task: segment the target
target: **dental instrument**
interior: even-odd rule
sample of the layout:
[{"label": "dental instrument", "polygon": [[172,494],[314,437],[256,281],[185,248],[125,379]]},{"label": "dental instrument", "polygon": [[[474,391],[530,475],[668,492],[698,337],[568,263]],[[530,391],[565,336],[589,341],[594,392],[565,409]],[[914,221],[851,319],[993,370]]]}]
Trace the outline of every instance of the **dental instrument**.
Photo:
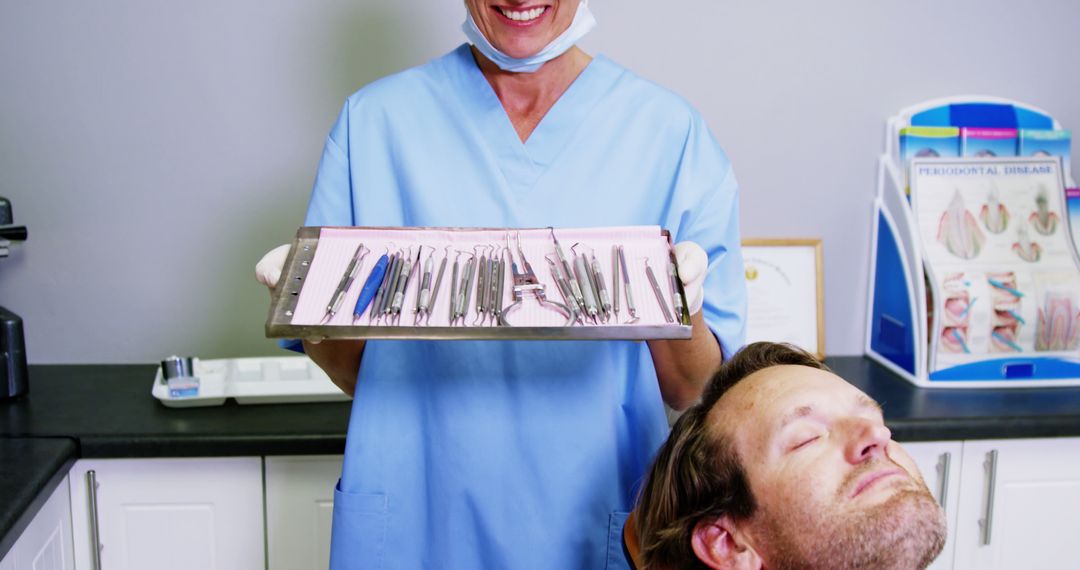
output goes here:
[{"label": "dental instrument", "polygon": [[465,263],[462,288],[459,292],[461,299],[458,316],[461,320],[461,324],[465,325],[465,320],[472,294],[473,283],[476,273],[478,263],[475,254]]},{"label": "dental instrument", "polygon": [[395,253],[391,256],[389,265],[381,286],[376,298],[377,304],[369,316],[369,320],[373,317],[376,323],[382,318],[388,306],[393,293],[393,288],[396,281],[396,275],[400,268],[401,258],[402,253]]},{"label": "dental instrument", "polygon": [[618,255],[618,246],[613,245],[611,258],[612,262],[612,291],[613,311],[615,322],[618,323],[618,318],[620,310],[620,269]]},{"label": "dental instrument", "polygon": [[578,255],[574,249],[576,245],[571,248],[574,258],[574,266],[576,279],[584,299],[583,305],[585,312],[593,322],[593,324],[597,324],[599,312],[586,261],[583,255]]},{"label": "dental instrument", "polygon": [[410,247],[408,257],[402,271],[394,298],[391,304],[391,313],[390,317],[395,325],[400,322],[400,316],[403,308],[408,286],[411,279],[413,269],[419,270],[422,248],[418,248],[417,258],[414,261],[411,255],[411,249]]},{"label": "dental instrument", "polygon": [[456,315],[456,311],[458,295],[458,284],[460,267],[459,264],[459,260],[461,253],[459,249],[452,268],[450,297],[448,305],[449,306],[448,323],[449,326],[453,326]]},{"label": "dental instrument", "polygon": [[558,264],[548,256],[544,257],[548,263],[552,277],[566,305],[571,311],[574,322],[580,322],[582,318],[581,313],[573,297],[573,294],[568,281],[559,272]]},{"label": "dental instrument", "polygon": [[574,302],[576,304],[580,314],[585,312],[584,297],[579,285],[573,277],[574,273],[569,262],[566,257],[561,245],[555,236],[553,227],[549,227],[556,254],[558,257],[562,266],[563,272],[567,280],[570,285],[573,296]]},{"label": "dental instrument", "polygon": [[396,266],[393,269],[393,274],[390,278],[390,283],[387,287],[387,297],[382,299],[382,312],[379,316],[385,322],[389,324],[394,305],[394,297],[397,293],[397,285],[402,281],[402,271],[411,253],[411,248],[407,252],[403,252],[399,254]]},{"label": "dental instrument", "polygon": [[611,300],[606,286],[605,279],[598,261],[593,250],[590,255],[593,280],[599,295],[599,305],[603,312],[603,322],[608,323],[612,317],[613,308]]},{"label": "dental instrument", "polygon": [[669,284],[673,301],[675,321],[683,322],[684,308],[683,299],[681,291],[681,281],[678,275],[675,258],[674,250],[671,250],[668,262],[668,270]]},{"label": "dental instrument", "polygon": [[359,320],[375,296],[381,283],[389,261],[388,253],[384,253],[378,260],[372,270],[365,282],[359,295],[353,311],[353,325]]},{"label": "dental instrument", "polygon": [[668,306],[668,304],[651,267],[646,258],[645,262],[647,275],[654,293],[662,311],[666,322],[671,323],[675,321]]},{"label": "dental instrument", "polygon": [[570,325],[573,321],[573,315],[569,308],[562,304],[546,299],[546,285],[540,282],[527,259],[521,247],[520,232],[516,236],[516,247],[523,271],[519,271],[519,267],[509,244],[509,231],[505,237],[510,257],[510,263],[513,283],[512,292],[513,302],[502,311],[499,321],[502,326],[511,326],[506,318],[508,314],[521,306],[526,294],[532,294],[543,308],[550,305],[552,309],[566,315],[568,319],[564,326]]},{"label": "dental instrument", "polygon": [[623,288],[625,292],[627,304],[627,310],[630,316],[625,324],[632,324],[638,322],[640,319],[637,314],[636,306],[634,302],[632,290],[630,286],[630,274],[628,270],[625,258],[624,248],[620,244],[618,251],[619,264],[621,268],[623,283]]},{"label": "dental instrument", "polygon": [[[477,326],[482,325],[485,318],[487,308],[488,290],[487,285],[489,278],[490,266],[488,257],[486,253],[482,253],[479,261],[476,294],[476,316],[471,326]],[[475,255],[477,247],[473,249]],[[483,248],[487,246],[479,246],[479,248]]]},{"label": "dental instrument", "polygon": [[326,313],[323,319],[322,324],[328,323],[338,311],[343,300],[347,292],[350,288],[361,268],[363,260],[370,251],[361,243],[356,249],[338,285],[327,306]]},{"label": "dental instrument", "polygon": [[496,275],[493,320],[493,325],[501,324],[503,315],[504,291],[506,262],[504,257],[508,250],[501,249],[499,255]]},{"label": "dental instrument", "polygon": [[[426,305],[430,298],[430,288],[434,269],[433,264],[434,250],[432,247],[432,251],[427,258],[424,264],[420,279],[420,286],[416,292],[415,302],[413,311],[414,319],[414,326],[417,326],[423,306],[426,311]],[[420,246],[422,251],[424,246]]]},{"label": "dental instrument", "polygon": [[430,319],[438,297],[449,256],[449,246],[447,246],[443,259],[441,260],[434,284],[431,290],[429,302],[425,308],[426,317],[424,319],[425,326],[430,323]]}]

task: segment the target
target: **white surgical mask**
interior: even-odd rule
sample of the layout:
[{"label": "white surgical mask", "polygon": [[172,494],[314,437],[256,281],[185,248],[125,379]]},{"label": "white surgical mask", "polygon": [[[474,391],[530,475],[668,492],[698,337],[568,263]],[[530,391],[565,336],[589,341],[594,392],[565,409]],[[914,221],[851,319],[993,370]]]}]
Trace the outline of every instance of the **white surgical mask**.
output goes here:
[{"label": "white surgical mask", "polygon": [[587,5],[587,0],[581,0],[572,22],[565,31],[534,55],[523,58],[513,58],[494,47],[478,28],[468,8],[466,8],[466,19],[462,26],[463,31],[471,43],[486,57],[504,71],[533,73],[548,61],[562,54],[575,44],[596,25],[596,20]]}]

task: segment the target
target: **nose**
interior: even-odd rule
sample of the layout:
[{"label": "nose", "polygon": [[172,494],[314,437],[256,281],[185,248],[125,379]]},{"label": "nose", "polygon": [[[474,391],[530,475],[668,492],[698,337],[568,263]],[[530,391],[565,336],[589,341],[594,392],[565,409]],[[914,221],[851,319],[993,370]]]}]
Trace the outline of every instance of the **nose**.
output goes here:
[{"label": "nose", "polygon": [[871,459],[884,457],[888,443],[891,439],[891,432],[888,427],[878,421],[871,420],[866,418],[854,418],[850,424],[851,435],[845,452],[846,458],[850,463],[855,464],[861,463]]}]

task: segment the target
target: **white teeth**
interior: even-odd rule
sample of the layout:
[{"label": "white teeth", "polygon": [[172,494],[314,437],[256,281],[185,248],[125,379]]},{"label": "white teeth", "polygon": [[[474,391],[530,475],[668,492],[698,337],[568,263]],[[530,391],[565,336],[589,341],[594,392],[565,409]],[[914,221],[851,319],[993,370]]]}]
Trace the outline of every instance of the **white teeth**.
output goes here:
[{"label": "white teeth", "polygon": [[540,7],[524,11],[512,11],[500,8],[499,9],[503,15],[512,20],[517,21],[530,21],[535,19],[542,15],[547,8]]}]

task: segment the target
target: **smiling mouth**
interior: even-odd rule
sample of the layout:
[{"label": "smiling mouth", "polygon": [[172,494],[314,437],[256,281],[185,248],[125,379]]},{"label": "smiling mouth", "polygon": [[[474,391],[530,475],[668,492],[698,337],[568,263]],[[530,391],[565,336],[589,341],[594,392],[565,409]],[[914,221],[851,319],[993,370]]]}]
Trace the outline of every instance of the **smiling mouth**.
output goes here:
[{"label": "smiling mouth", "polygon": [[533,21],[537,19],[544,14],[548,9],[547,5],[535,8],[520,10],[513,10],[496,6],[496,10],[506,18],[515,22],[525,23]]},{"label": "smiling mouth", "polygon": [[889,469],[887,470],[879,471],[866,476],[859,482],[850,498],[854,498],[858,496],[873,485],[883,480],[894,476],[903,474],[903,471],[898,469]]}]

